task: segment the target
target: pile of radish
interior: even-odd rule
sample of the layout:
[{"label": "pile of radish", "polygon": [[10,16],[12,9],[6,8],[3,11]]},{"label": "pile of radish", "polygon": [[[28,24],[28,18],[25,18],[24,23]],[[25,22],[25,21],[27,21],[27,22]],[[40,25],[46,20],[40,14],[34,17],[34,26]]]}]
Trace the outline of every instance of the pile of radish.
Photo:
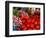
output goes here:
[{"label": "pile of radish", "polygon": [[13,16],[13,23],[17,24],[15,25],[19,27],[16,28],[16,30],[40,30],[40,13],[39,9],[37,9],[33,12],[35,13],[31,15],[30,13],[30,15],[26,12],[22,10],[17,11],[19,12],[19,17]]}]

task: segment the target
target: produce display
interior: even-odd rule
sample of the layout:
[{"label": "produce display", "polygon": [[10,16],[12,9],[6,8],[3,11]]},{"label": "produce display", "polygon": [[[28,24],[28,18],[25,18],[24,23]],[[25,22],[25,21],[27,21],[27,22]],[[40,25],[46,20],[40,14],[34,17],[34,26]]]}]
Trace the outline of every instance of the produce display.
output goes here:
[{"label": "produce display", "polygon": [[23,8],[17,7],[13,7],[13,30],[16,31],[17,30],[18,31],[31,30],[40,30],[40,8]]}]

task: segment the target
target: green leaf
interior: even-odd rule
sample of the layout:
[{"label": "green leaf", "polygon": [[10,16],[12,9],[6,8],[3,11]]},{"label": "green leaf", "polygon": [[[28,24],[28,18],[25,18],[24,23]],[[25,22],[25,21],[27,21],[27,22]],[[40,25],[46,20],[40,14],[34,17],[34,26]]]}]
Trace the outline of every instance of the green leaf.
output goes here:
[{"label": "green leaf", "polygon": [[19,17],[19,14],[17,9],[13,9],[13,15],[17,17]]}]

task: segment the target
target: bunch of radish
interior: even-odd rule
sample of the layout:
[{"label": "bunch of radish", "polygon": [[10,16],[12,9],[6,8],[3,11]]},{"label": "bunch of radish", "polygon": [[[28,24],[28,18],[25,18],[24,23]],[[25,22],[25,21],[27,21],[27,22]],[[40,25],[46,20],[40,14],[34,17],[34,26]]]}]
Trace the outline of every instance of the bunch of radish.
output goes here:
[{"label": "bunch of radish", "polygon": [[19,17],[13,16],[13,23],[14,23],[19,26],[17,29],[18,30],[40,30],[40,13],[38,8],[37,10],[35,10],[33,15],[30,17],[28,15],[25,11],[21,10],[17,11],[19,12]]}]

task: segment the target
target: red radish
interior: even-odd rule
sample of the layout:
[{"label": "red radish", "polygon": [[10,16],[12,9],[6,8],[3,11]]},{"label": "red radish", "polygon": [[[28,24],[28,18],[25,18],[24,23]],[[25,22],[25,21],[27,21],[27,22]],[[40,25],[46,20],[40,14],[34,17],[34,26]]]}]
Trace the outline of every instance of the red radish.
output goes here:
[{"label": "red radish", "polygon": [[27,27],[25,27],[21,30],[27,30]]},{"label": "red radish", "polygon": [[17,28],[18,32],[20,29],[21,28]]},{"label": "red radish", "polygon": [[34,24],[30,24],[32,25],[29,27],[34,28]]},{"label": "red radish", "polygon": [[27,24],[26,26],[29,27],[31,26]]},{"label": "red radish", "polygon": [[38,24],[36,20],[35,22],[36,26]]},{"label": "red radish", "polygon": [[36,30],[39,30],[40,29],[40,25],[37,25],[36,28]]}]

